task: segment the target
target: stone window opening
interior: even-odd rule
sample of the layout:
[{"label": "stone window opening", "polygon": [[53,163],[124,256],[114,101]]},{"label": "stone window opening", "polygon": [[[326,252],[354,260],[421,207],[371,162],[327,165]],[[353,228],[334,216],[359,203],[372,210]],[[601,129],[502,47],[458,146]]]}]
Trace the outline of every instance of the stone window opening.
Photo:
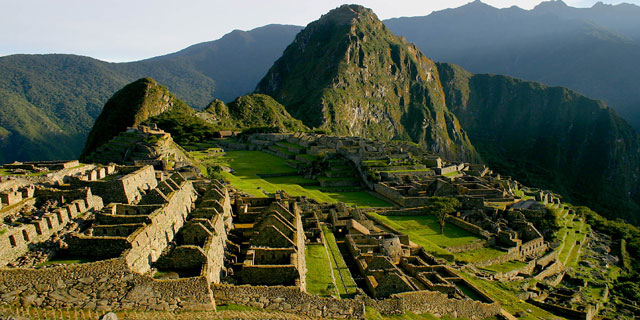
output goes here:
[{"label": "stone window opening", "polygon": [[17,245],[15,238],[13,235],[10,235],[9,237],[9,241],[12,247],[16,247]]}]

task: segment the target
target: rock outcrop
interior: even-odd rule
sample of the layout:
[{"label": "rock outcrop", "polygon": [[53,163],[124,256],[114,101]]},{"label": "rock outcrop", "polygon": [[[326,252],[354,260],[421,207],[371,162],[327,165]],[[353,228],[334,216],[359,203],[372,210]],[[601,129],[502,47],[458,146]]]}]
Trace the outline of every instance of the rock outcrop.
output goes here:
[{"label": "rock outcrop", "polygon": [[256,92],[268,94],[284,105],[289,113],[309,127],[325,129],[335,134],[357,136],[387,140],[396,139],[411,140],[453,159],[478,160],[477,154],[455,116],[447,108],[435,63],[422,54],[415,46],[392,34],[371,10],[357,5],[344,5],[331,11],[309,25],[297,35],[295,40],[257,86]]},{"label": "rock outcrop", "polygon": [[124,87],[117,92],[108,100],[90,132],[81,156],[82,159],[92,152],[98,147],[129,127],[136,126],[148,119],[171,109],[177,105],[187,106],[168,91],[166,87],[160,85],[154,80],[150,78],[142,78]]}]

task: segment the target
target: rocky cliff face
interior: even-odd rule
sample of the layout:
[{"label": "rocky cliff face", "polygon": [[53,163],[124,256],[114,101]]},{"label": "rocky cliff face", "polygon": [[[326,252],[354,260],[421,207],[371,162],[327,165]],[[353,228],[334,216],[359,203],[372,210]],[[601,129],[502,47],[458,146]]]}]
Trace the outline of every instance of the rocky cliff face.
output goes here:
[{"label": "rocky cliff face", "polygon": [[438,64],[448,106],[455,113],[482,157],[491,167],[504,174],[510,175],[528,185],[551,189],[565,196],[570,201],[587,205],[610,217],[620,217],[637,222],[639,217],[637,188],[639,179],[640,143],[637,133],[611,109],[602,102],[590,99],[566,88],[548,87],[538,83],[520,80],[505,76],[480,74],[474,75],[453,64]]},{"label": "rocky cliff face", "polygon": [[434,62],[423,55],[417,48],[391,33],[370,9],[355,5],[344,5],[328,13],[306,27],[276,62],[258,85],[256,91],[270,95],[285,106],[288,112],[309,127],[325,129],[335,134],[359,136],[386,140],[397,139],[411,140],[453,159],[478,160],[477,154],[455,116],[446,106],[438,71]]},{"label": "rocky cliff face", "polygon": [[143,78],[129,84],[118,91],[108,100],[90,132],[81,156],[81,159],[96,149],[96,148],[126,129],[127,127],[136,126],[148,119],[167,111],[178,105],[188,106],[171,94],[166,87],[160,85],[154,80],[150,78]]}]

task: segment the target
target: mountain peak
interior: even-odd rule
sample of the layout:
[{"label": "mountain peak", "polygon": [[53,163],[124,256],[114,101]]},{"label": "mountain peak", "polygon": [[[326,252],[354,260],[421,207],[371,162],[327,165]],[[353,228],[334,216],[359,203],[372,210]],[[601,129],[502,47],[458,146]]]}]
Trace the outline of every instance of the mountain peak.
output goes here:
[{"label": "mountain peak", "polygon": [[476,10],[482,10],[493,9],[495,10],[496,8],[488,4],[487,4],[480,0],[475,0],[473,1],[468,3],[460,7],[461,8]]},{"label": "mountain peak", "polygon": [[358,136],[383,140],[408,139],[455,159],[476,159],[477,154],[455,117],[446,107],[437,69],[433,61],[424,56],[416,47],[390,32],[370,9],[355,5],[345,5],[331,11],[306,27],[272,67],[256,88],[256,92],[268,94],[284,106],[291,115],[310,127],[322,129],[338,135]]},{"label": "mountain peak", "polygon": [[378,18],[372,10],[363,6],[354,4],[347,5],[345,4],[330,11],[322,16],[316,23],[321,24],[329,24],[337,26],[344,25],[354,25],[362,21],[367,21],[372,22],[377,21],[381,23]]},{"label": "mountain peak", "polygon": [[549,11],[564,10],[568,8],[570,8],[564,1],[560,0],[549,0],[551,1],[546,1],[542,2],[536,6],[535,6],[533,10],[536,11]]},{"label": "mountain peak", "polygon": [[177,104],[185,104],[173,96],[166,87],[159,85],[154,79],[147,77],[135,81],[127,85],[115,93],[106,103],[101,113],[98,117],[87,139],[81,158],[88,155],[98,147],[129,127],[139,125],[147,119],[162,113],[172,108]]}]

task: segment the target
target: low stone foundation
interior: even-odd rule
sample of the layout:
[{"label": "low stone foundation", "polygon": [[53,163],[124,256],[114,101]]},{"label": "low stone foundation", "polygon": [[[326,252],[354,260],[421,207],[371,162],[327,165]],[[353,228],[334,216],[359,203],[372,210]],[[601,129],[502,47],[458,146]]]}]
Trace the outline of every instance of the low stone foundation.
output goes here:
[{"label": "low stone foundation", "polygon": [[97,262],[73,265],[34,269],[0,269],[0,303],[30,305],[41,307],[64,308],[77,308],[99,310],[131,309],[136,310],[173,310],[177,309],[200,310],[211,310],[216,308],[206,277],[199,277],[165,280],[158,280],[130,271],[123,257]]},{"label": "low stone foundation", "polygon": [[212,284],[212,290],[217,304],[236,304],[300,314],[315,318],[351,318],[364,319],[365,311],[365,306],[373,308],[384,315],[402,314],[406,312],[421,313],[429,313],[441,316],[463,317],[471,319],[483,319],[498,314],[501,308],[498,302],[484,303],[479,301],[450,299],[443,293],[432,291],[419,291],[396,294],[386,299],[372,299],[366,296],[361,296],[351,299],[339,299],[314,296],[301,291],[296,287],[272,286],[238,286],[222,284]]}]

